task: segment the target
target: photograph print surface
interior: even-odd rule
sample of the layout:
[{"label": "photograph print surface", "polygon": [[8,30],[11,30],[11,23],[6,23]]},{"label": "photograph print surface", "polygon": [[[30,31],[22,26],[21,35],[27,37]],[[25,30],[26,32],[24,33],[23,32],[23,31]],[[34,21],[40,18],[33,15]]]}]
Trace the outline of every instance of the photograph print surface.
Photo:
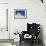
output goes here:
[{"label": "photograph print surface", "polygon": [[14,18],[22,19],[27,18],[27,10],[25,9],[14,9]]}]

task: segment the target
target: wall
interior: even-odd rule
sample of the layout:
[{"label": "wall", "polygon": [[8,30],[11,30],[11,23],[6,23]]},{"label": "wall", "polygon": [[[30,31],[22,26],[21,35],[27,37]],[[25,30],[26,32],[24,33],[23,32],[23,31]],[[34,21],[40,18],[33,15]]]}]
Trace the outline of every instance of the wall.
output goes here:
[{"label": "wall", "polygon": [[8,3],[8,0],[0,0],[0,3]]},{"label": "wall", "polygon": [[[46,35],[45,37],[46,29],[46,22],[45,9],[45,3],[43,5],[40,0],[34,0],[30,1],[26,0],[18,0],[20,1],[16,0],[9,0],[7,1],[5,0],[4,3],[5,1],[8,2],[8,10],[9,10],[8,14],[9,20],[8,18],[9,23],[8,21],[9,26],[8,24],[9,29],[8,29],[10,33],[10,38],[14,38],[13,35],[15,34],[13,34],[17,29],[20,33],[22,30],[27,30],[27,29],[26,26],[27,28],[27,23],[34,23],[32,22],[36,23],[40,23],[42,25],[43,31],[44,41],[46,45]],[[14,9],[27,9],[27,19],[14,19]],[[2,2],[2,1],[4,0],[0,1]],[[45,2],[45,0],[43,1]]]},{"label": "wall", "polygon": [[[11,32],[10,35],[12,39],[14,34],[13,34],[17,29],[20,33],[22,30],[27,30],[27,23],[34,23],[32,22],[36,23],[40,23],[42,26],[43,30],[43,34],[45,43],[46,43],[46,39],[45,35],[46,31],[46,22],[45,9],[45,4],[42,4],[40,0],[37,0],[33,1],[35,0],[30,1],[26,0],[18,0],[20,1],[16,0],[13,0],[9,1],[9,16],[10,14],[9,19],[9,31]],[[27,9],[27,19],[14,19],[14,9]],[[44,2],[45,2],[45,1],[44,0]]]}]

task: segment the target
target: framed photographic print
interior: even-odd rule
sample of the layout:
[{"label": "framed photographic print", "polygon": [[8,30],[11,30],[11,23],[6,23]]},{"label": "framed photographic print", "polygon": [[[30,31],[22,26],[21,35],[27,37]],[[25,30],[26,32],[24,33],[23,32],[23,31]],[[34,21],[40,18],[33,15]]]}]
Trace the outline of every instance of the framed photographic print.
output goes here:
[{"label": "framed photographic print", "polygon": [[26,19],[27,17],[27,9],[14,9],[14,18],[19,19]]}]

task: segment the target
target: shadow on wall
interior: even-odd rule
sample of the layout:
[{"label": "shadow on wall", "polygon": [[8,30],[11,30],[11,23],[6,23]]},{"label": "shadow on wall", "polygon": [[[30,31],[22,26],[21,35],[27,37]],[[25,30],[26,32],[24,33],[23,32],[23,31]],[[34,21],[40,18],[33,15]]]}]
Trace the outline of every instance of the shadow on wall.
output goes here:
[{"label": "shadow on wall", "polygon": [[45,46],[44,43],[43,31],[43,27],[44,26],[40,25],[40,38],[42,41],[42,45]]}]

